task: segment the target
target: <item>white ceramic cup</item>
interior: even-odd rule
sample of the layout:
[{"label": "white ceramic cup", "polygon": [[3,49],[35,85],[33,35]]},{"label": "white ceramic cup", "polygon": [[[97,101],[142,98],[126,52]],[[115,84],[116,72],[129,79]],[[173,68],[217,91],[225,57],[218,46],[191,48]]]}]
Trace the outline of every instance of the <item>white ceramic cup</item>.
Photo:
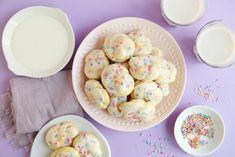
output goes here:
[{"label": "white ceramic cup", "polygon": [[212,67],[220,68],[225,67],[232,65],[235,61],[235,35],[233,31],[220,20],[216,20],[208,23],[204,26],[201,29],[197,35],[197,37],[195,42],[193,51],[196,57],[199,61],[208,65]]}]

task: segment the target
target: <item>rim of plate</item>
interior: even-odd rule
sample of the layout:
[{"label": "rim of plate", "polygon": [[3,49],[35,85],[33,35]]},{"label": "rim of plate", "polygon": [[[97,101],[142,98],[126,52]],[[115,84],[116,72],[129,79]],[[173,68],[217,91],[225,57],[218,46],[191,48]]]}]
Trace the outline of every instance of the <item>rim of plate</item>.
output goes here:
[{"label": "rim of plate", "polygon": [[[42,6],[31,6],[22,9],[18,11],[10,17],[4,28],[2,36],[2,45],[3,53],[5,57],[8,67],[13,73],[17,75],[30,77],[35,78],[42,78],[50,76],[56,73],[66,66],[66,65],[72,57],[75,46],[75,38],[73,29],[71,24],[66,13],[59,8],[50,7]],[[23,18],[19,16],[25,15],[24,19],[28,17],[26,14],[29,12],[43,12],[47,15],[51,17],[47,12],[55,12],[60,20],[56,20],[66,26],[66,33],[68,34],[69,38],[68,37],[69,42],[66,55],[65,56],[63,60],[54,67],[50,69],[42,71],[35,72],[24,66],[15,58],[11,49],[9,46],[11,44],[7,44],[8,41],[5,40],[9,34],[8,30],[11,26],[12,21],[16,19],[21,18]],[[17,28],[15,28],[10,32],[12,32]]]},{"label": "rim of plate", "polygon": [[[187,108],[180,113],[175,122],[174,129],[174,136],[177,143],[180,147],[182,149],[186,152],[192,155],[199,156],[205,156],[209,155],[213,153],[220,148],[224,140],[225,136],[225,126],[224,121],[222,117],[217,111],[210,107],[203,105],[194,105],[196,106],[192,106]],[[196,153],[189,152],[187,148],[186,148],[181,144],[179,140],[181,139],[177,136],[177,133],[180,128],[176,128],[179,123],[181,123],[180,119],[183,115],[187,113],[187,115],[190,115],[186,112],[194,111],[196,109],[207,110],[212,113],[214,113],[217,118],[221,121],[223,134],[222,133],[221,139],[218,145],[212,149],[212,150],[205,153],[203,153],[199,154],[195,152]]]},{"label": "rim of plate", "polygon": [[[65,122],[69,120],[64,120],[63,122],[63,119],[72,119],[70,118],[79,119],[82,121],[83,121],[89,125],[89,127],[91,127],[94,132],[96,132],[102,139],[105,144],[105,146],[108,152],[106,153],[108,153],[108,157],[111,157],[111,151],[110,146],[107,140],[103,134],[89,121],[86,119],[82,117],[77,115],[69,114],[70,115],[65,115],[56,117],[47,122],[42,126],[34,139],[31,149],[30,153],[30,157],[32,157],[32,152],[37,148],[33,148],[35,147],[35,142],[39,137],[39,133],[42,133],[39,131],[42,131],[45,127],[49,127],[48,128],[54,125],[56,124],[53,124],[55,120],[56,121],[60,121],[59,123]],[[50,124],[51,126],[49,126]]]},{"label": "rim of plate", "polygon": [[[183,95],[185,88],[187,75],[186,66],[183,54],[180,47],[172,35],[166,30],[157,24],[151,21],[144,19],[136,17],[122,17],[120,18],[112,19],[98,26],[89,33],[84,39],[81,43],[76,52],[73,63],[72,70],[72,82],[76,97],[80,103],[83,108],[89,116],[102,125],[108,128],[119,131],[132,132],[138,131],[145,130],[154,126],[160,123],[166,119],[175,109],[179,103]],[[121,120],[117,123],[113,120],[108,119],[113,118],[111,115],[105,119],[105,121],[103,117],[98,117],[99,113],[98,109],[91,110],[89,106],[90,106],[89,102],[86,100],[85,95],[83,96],[80,94],[83,93],[84,95],[84,90],[80,90],[81,82],[77,82],[77,76],[79,75],[77,72],[77,68],[80,67],[84,59],[80,62],[76,61],[81,57],[79,53],[87,43],[91,39],[94,34],[104,33],[105,28],[109,27],[114,29],[118,27],[113,24],[121,24],[123,21],[123,25],[127,26],[131,25],[131,22],[135,22],[136,26],[139,23],[145,23],[147,28],[147,25],[149,25],[154,29],[159,31],[165,35],[171,42],[174,47],[177,51],[178,59],[180,60],[182,75],[182,83],[181,81],[182,86],[180,86],[180,91],[176,91],[179,93],[176,98],[176,101],[174,101],[173,106],[168,112],[164,112],[164,110],[167,110],[167,106],[169,106],[169,103],[166,103],[164,107],[160,110],[157,116],[163,116],[159,118],[147,123],[142,122],[138,123],[134,122],[126,123],[129,121],[124,119],[114,118]],[[93,40],[98,40],[96,36]],[[79,71],[80,75],[84,71]],[[160,37],[165,39],[161,34]],[[78,79],[80,81],[82,79]],[[78,76],[81,77],[83,76]]]}]

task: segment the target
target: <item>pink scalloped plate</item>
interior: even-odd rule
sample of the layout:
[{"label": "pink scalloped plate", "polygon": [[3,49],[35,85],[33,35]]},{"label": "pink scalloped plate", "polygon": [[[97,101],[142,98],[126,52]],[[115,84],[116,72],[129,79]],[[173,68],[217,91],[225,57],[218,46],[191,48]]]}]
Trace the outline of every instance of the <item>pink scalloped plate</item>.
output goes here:
[{"label": "pink scalloped plate", "polygon": [[[125,17],[108,21],[102,24],[89,33],[80,45],[76,53],[74,60],[72,71],[72,76],[73,86],[78,100],[85,111],[95,120],[101,124],[107,127],[115,130],[124,131],[138,131],[150,128],[160,123],[164,120],[174,111],[180,100],[183,94],[186,81],[186,67],[183,55],[179,46],[174,38],[164,29],[160,26],[153,22],[144,19],[132,17]],[[126,33],[134,30],[140,30],[144,31],[146,35],[151,39],[153,45],[161,49],[164,53],[164,57],[172,62],[176,66],[177,70],[177,74],[176,81],[170,85],[170,92],[169,96],[165,97],[161,103],[157,105],[157,110],[155,115],[152,121],[146,122],[132,122],[126,119],[113,117],[107,113],[107,111],[96,108],[89,100],[84,91],[84,86],[87,79],[84,74],[84,59],[87,53],[93,49],[97,48],[101,48],[104,41],[104,39],[107,35],[119,32]]]}]

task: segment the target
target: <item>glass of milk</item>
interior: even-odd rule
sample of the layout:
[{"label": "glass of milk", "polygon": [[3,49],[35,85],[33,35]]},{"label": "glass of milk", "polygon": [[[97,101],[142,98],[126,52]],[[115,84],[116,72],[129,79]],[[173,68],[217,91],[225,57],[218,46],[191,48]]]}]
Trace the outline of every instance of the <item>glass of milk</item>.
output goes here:
[{"label": "glass of milk", "polygon": [[168,24],[175,26],[180,26],[189,25],[196,22],[197,21],[201,18],[205,10],[205,0],[161,0],[161,12],[164,19],[166,20]]},{"label": "glass of milk", "polygon": [[198,60],[210,66],[219,68],[226,67],[232,65],[235,61],[235,35],[233,31],[220,20],[216,20],[208,23],[203,27],[202,27],[197,36],[194,46],[194,50],[193,50],[195,55]]}]

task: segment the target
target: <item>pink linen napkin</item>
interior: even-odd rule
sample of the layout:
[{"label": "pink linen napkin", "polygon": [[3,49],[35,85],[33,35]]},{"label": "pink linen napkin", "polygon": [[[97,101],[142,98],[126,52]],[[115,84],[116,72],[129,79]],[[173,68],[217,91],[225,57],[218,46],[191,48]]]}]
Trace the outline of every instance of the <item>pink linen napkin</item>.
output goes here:
[{"label": "pink linen napkin", "polygon": [[71,71],[62,71],[50,77],[41,79],[35,79],[23,77],[17,77],[10,80],[10,92],[0,96],[0,127],[7,127],[6,136],[7,138],[11,139],[11,143],[13,147],[25,147],[25,149],[29,149],[33,140],[35,133],[48,121],[55,117],[67,114],[74,114],[78,115],[83,116],[83,111],[77,100],[73,91],[72,83],[71,78]]}]

